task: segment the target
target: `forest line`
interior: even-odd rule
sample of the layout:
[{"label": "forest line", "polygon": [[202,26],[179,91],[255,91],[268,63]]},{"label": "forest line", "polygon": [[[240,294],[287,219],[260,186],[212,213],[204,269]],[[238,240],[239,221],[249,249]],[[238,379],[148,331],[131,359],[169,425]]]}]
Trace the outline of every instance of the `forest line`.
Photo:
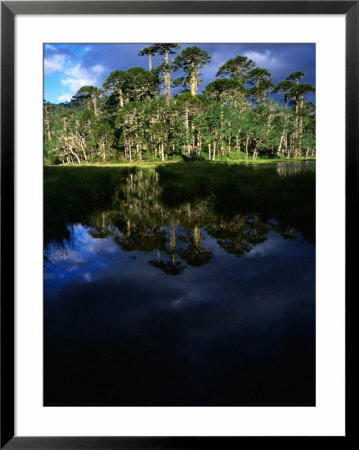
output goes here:
[{"label": "forest line", "polygon": [[[151,45],[141,50],[138,54],[148,58],[148,70],[141,67],[113,71],[106,78],[101,89],[94,86],[82,86],[68,103],[58,105],[44,101],[44,159],[46,164],[77,164],[103,162],[163,161],[171,159],[197,160],[204,159],[213,161],[218,159],[255,160],[259,157],[274,158],[298,158],[315,156],[315,104],[306,100],[306,94],[316,91],[313,85],[303,82],[306,75],[300,71],[292,72],[282,81],[274,85],[271,74],[267,69],[259,67],[249,58],[239,55],[227,61],[217,69],[216,79],[207,84],[200,95],[199,86],[202,82],[200,71],[212,60],[208,52],[196,46],[181,49],[177,43]],[[161,55],[162,61],[157,67],[152,67],[152,56]],[[267,96],[275,93],[282,94],[282,104]]]}]

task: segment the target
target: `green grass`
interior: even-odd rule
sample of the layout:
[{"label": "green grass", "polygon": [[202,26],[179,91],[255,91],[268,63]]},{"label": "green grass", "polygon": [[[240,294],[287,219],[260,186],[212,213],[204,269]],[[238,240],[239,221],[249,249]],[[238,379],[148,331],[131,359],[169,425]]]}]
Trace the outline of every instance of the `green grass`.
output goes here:
[{"label": "green grass", "polygon": [[[254,160],[250,158],[248,160],[244,159],[235,159],[223,157],[214,161],[207,161],[209,160],[185,162],[188,164],[213,164],[211,165],[220,164],[237,164],[246,165],[269,164],[298,162],[309,161],[316,161],[315,157],[289,159],[281,157],[269,158],[258,158]],[[183,159],[177,158],[179,159],[168,159],[164,161],[143,161],[121,162],[95,163],[84,163],[80,165],[76,164],[64,165],[47,165],[44,167],[52,167],[65,168],[74,167],[78,168],[91,167],[127,167],[131,166],[142,167],[155,167],[165,165],[182,163]]]}]

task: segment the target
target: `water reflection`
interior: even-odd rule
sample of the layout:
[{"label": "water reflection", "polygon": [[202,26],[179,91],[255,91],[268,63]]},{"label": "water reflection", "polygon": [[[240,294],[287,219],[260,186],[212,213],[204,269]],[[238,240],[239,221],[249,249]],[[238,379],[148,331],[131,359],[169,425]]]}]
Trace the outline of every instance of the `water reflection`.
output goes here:
[{"label": "water reflection", "polygon": [[301,172],[304,170],[315,171],[316,165],[315,161],[301,161],[299,162],[278,162],[270,164],[253,164],[253,167],[261,169],[266,168],[272,168],[276,170],[280,175],[285,176],[293,175]]},{"label": "water reflection", "polygon": [[[125,252],[139,251],[146,254],[156,251],[156,258],[147,261],[153,266],[170,275],[179,275],[187,266],[198,267],[209,263],[215,255],[205,247],[205,235],[215,238],[217,245],[227,253],[239,256],[250,252],[255,246],[264,242],[270,230],[280,233],[283,238],[290,239],[302,238],[300,232],[290,227],[280,225],[277,220],[256,214],[234,214],[230,217],[218,214],[215,209],[213,199],[188,202],[174,206],[163,204],[160,197],[161,189],[157,173],[150,171],[140,171],[136,174],[130,174],[123,185],[114,194],[111,209],[95,212],[88,217],[86,222],[77,225],[84,225],[89,236],[95,239],[111,238]],[[50,246],[45,253],[47,262],[55,263],[61,253],[66,251],[66,246],[61,246],[54,254],[54,247]],[[75,241],[73,225],[67,225],[68,237],[66,238],[67,246],[81,247],[81,243]]]},{"label": "water reflection", "polygon": [[[82,210],[80,217],[67,212],[66,222],[56,226],[56,233],[52,233],[51,224],[57,221],[48,221],[45,263],[45,405],[141,406],[296,405],[314,405],[315,349],[315,252],[313,244],[304,236],[312,236],[299,219],[284,215],[279,218],[262,211],[248,212],[233,203],[229,212],[219,208],[215,193],[174,203],[164,201],[164,185],[156,171],[144,170],[131,173],[114,185],[110,198]],[[66,229],[61,240],[60,229]]]}]

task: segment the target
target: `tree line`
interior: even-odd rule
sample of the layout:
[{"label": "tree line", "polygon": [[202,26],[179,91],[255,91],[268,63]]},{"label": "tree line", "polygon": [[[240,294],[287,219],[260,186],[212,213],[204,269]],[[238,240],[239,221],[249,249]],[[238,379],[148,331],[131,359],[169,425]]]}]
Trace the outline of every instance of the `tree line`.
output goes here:
[{"label": "tree line", "polygon": [[[76,164],[100,162],[164,161],[170,159],[200,160],[235,159],[256,159],[261,156],[268,157],[297,158],[315,156],[315,104],[305,101],[307,93],[316,91],[313,85],[301,81],[307,75],[300,71],[292,72],[282,81],[275,85],[268,70],[257,66],[252,60],[244,56],[237,56],[224,63],[217,71],[215,80],[206,85],[200,95],[198,86],[203,82],[200,71],[212,60],[208,52],[196,46],[181,49],[176,43],[153,44],[141,50],[138,55],[148,57],[148,70],[141,67],[133,67],[127,70],[115,70],[108,75],[101,88],[90,86],[82,86],[68,103],[54,104],[44,101],[44,156],[46,164]],[[151,58],[161,54],[162,60],[158,66],[153,67]],[[270,98],[269,94],[282,94],[282,103]]]}]

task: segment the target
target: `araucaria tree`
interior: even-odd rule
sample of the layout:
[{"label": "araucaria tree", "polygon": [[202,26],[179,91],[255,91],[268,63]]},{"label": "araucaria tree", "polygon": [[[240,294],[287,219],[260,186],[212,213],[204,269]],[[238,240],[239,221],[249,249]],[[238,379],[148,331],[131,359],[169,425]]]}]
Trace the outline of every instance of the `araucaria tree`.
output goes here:
[{"label": "araucaria tree", "polygon": [[180,83],[190,87],[191,94],[195,96],[198,92],[198,85],[202,80],[199,79],[200,75],[198,71],[211,61],[209,54],[204,50],[196,46],[185,48],[174,60],[174,66],[176,70],[181,70],[187,75],[179,79]]},{"label": "araucaria tree", "polygon": [[[148,70],[142,67],[132,67],[126,70],[115,70],[108,74],[101,88],[97,86],[82,86],[69,103],[55,104],[44,101],[44,161],[49,164],[84,164],[98,162],[164,161],[168,159],[247,160],[263,157],[284,158],[306,158],[315,156],[315,104],[306,100],[308,94],[315,91],[314,85],[301,82],[306,73],[299,71],[293,72],[274,86],[271,73],[265,68],[257,67],[254,62],[245,56],[238,55],[217,68],[216,79],[207,80],[203,89],[200,71],[211,61],[210,55],[198,46],[186,47],[171,61],[170,57],[180,51],[180,45],[173,43],[157,43],[142,49],[139,55],[148,57]],[[162,56],[160,64],[153,68],[151,56]],[[171,86],[176,86],[175,94],[171,96]],[[177,79],[171,80],[173,71]]]},{"label": "araucaria tree", "polygon": [[147,70],[152,70],[152,56],[154,56],[157,54],[157,50],[155,46],[149,46],[139,51],[138,55],[141,56],[147,56],[148,58],[148,65],[149,69]]},{"label": "araucaria tree", "polygon": [[164,58],[163,62],[156,69],[157,73],[162,73],[165,87],[166,104],[169,105],[170,99],[170,87],[171,83],[170,78],[172,67],[169,60],[169,55],[175,54],[175,52],[181,47],[175,43],[162,43],[156,44],[152,47],[155,55],[162,55]]},{"label": "araucaria tree", "polygon": [[247,76],[248,72],[252,70],[256,67],[254,62],[250,59],[244,56],[238,56],[229,60],[218,69],[216,76],[219,77],[229,77],[239,82],[244,85],[247,80]]}]

